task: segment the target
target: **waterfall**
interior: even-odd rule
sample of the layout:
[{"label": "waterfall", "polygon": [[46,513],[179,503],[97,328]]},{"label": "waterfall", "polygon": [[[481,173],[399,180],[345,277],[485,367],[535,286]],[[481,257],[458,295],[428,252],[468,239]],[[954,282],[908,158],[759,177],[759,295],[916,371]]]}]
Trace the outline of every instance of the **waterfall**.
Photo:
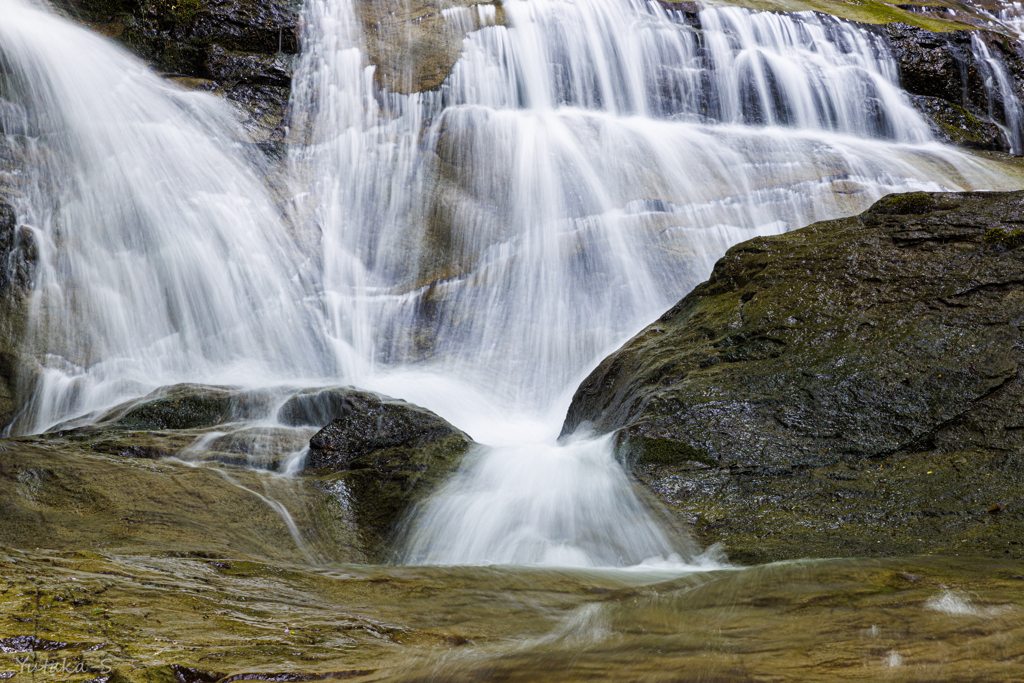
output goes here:
[{"label": "waterfall", "polygon": [[181,90],[162,80],[109,41],[17,0],[0,0],[0,63],[0,94],[19,105],[0,122],[9,144],[24,157],[27,178],[18,215],[34,236],[39,254],[28,344],[40,364],[38,388],[15,425],[16,431],[37,432],[67,417],[147,393],[158,386],[187,381],[234,384],[260,384],[337,375],[337,361],[323,338],[317,312],[304,305],[306,268],[242,145],[243,137],[224,105],[213,96]]},{"label": "waterfall", "polygon": [[489,26],[467,36],[462,58],[439,91],[405,96],[379,91],[362,53],[361,28],[352,5],[344,0],[316,0],[306,4],[303,56],[295,78],[298,134],[310,143],[293,151],[292,169],[314,231],[323,231],[324,286],[337,336],[356,335],[361,349],[381,367],[413,364],[492,386],[507,402],[545,412],[594,360],[701,280],[727,245],[756,235],[776,233],[825,218],[856,213],[887,192],[1001,186],[997,176],[967,155],[929,143],[928,128],[898,87],[896,67],[880,38],[848,23],[812,14],[784,15],[729,8],[703,9],[698,30],[659,4],[618,0],[513,0],[502,5],[511,27]]},{"label": "waterfall", "polygon": [[27,345],[39,363],[39,385],[14,429],[30,433],[178,381],[268,388],[354,383],[431,407],[485,445],[413,521],[406,549],[408,562],[621,565],[693,551],[653,520],[616,461],[608,438],[555,442],[573,388],[600,359],[706,277],[716,259],[733,243],[860,211],[889,192],[1018,188],[1019,179],[995,163],[931,142],[927,126],[898,87],[896,67],[882,40],[859,27],[827,17],[707,7],[693,17],[639,0],[507,0],[501,6],[510,26],[496,26],[493,5],[449,11],[449,21],[480,28],[465,37],[462,57],[438,90],[413,94],[388,93],[374,77],[353,0],[306,0],[301,53],[293,84],[288,166],[292,196],[279,207],[260,184],[261,164],[224,107],[209,95],[186,92],[162,81],[110,43],[19,0],[0,0],[0,96],[19,106],[0,108],[3,135],[25,160],[29,181],[17,210],[41,247]]},{"label": "waterfall", "polygon": [[[776,234],[824,218],[854,214],[891,191],[1016,187],[982,162],[931,142],[927,127],[898,87],[896,66],[880,38],[848,23],[812,14],[785,15],[706,7],[695,24],[658,4],[623,0],[509,0],[501,4],[510,26],[488,26],[467,35],[461,59],[438,91],[406,96],[379,90],[365,59],[354,5],[342,0],[318,0],[306,5],[304,52],[295,80],[300,135],[310,143],[295,149],[291,160],[309,218],[322,233],[326,299],[338,302],[330,314],[338,336],[357,330],[377,371],[363,383],[431,407],[492,448],[475,456],[451,482],[419,511],[406,546],[407,562],[628,564],[687,550],[653,523],[617,468],[608,439],[582,440],[560,447],[553,444],[572,389],[597,360],[701,281],[727,246],[756,235]],[[473,401],[453,401],[451,394],[474,395]]]},{"label": "waterfall", "polygon": [[1000,122],[1008,140],[1011,151],[1015,154],[1024,153],[1024,142],[1022,142],[1022,126],[1024,126],[1024,112],[1018,97],[1007,73],[1004,62],[992,54],[981,38],[972,33],[971,43],[974,60],[983,75],[983,81],[987,102],[989,120]]}]

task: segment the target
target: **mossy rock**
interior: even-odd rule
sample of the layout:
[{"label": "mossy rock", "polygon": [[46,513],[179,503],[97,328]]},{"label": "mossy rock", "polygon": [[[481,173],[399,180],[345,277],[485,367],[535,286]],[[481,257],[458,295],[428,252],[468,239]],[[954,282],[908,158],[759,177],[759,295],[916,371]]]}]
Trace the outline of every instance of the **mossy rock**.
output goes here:
[{"label": "mossy rock", "polygon": [[[310,440],[307,473],[318,477],[344,497],[354,516],[362,544],[376,560],[386,560],[401,531],[401,524],[410,515],[416,504],[437,489],[455,472],[474,443],[470,437],[428,410],[405,402],[364,392],[335,393],[335,406],[341,413]],[[316,405],[324,416],[329,400],[322,396]],[[308,414],[315,411],[308,408],[292,408],[293,412]]]},{"label": "mossy rock", "polygon": [[717,462],[703,451],[690,445],[671,440],[640,436],[633,438],[624,438],[616,445],[617,451],[629,467],[676,467],[693,463],[705,465],[711,467],[718,466]]},{"label": "mossy rock", "polygon": [[136,430],[159,430],[163,429],[182,430],[213,426],[224,422],[230,419],[235,402],[236,393],[226,388],[185,384],[159,390],[150,396],[112,411],[109,418],[101,418],[101,423],[118,414],[112,426]]},{"label": "mossy rock", "polygon": [[937,140],[967,148],[986,150],[1009,151],[1010,145],[1001,129],[995,123],[986,120],[979,114],[974,114],[963,107],[940,98],[920,95],[911,95],[911,102],[920,113],[924,116]]},{"label": "mossy rock", "polygon": [[[722,4],[747,8],[759,11],[792,12],[815,12],[870,25],[885,25],[893,23],[901,23],[937,32],[947,32],[973,29],[977,25],[987,25],[991,22],[988,16],[968,5],[944,0],[935,0],[926,4],[912,3],[891,4],[874,0],[728,0]],[[671,0],[661,0],[667,6],[681,6],[685,8],[693,3],[685,1],[675,2]]]},{"label": "mossy rock", "polygon": [[[1024,193],[912,193],[885,197],[861,216],[821,223],[777,237],[759,238],[734,246],[716,265],[710,279],[597,367],[575,394],[563,430],[616,431],[620,452],[640,480],[708,542],[725,541],[733,556],[750,562],[797,557],[951,550],[1000,555],[1007,549],[1000,537],[1024,532],[1024,461],[1024,393],[1019,370],[1024,359],[1024,252],[1012,247],[1024,218]],[[1006,511],[990,517],[988,506],[1002,504]],[[1002,536],[985,536],[998,523]],[[929,512],[943,500],[938,518]],[[968,462],[950,470],[949,460]]]},{"label": "mossy rock", "polygon": [[359,458],[385,449],[400,448],[413,449],[453,437],[467,444],[473,443],[469,437],[432,412],[406,402],[363,392],[350,392],[339,401],[339,414],[310,440],[310,451],[307,466],[312,469],[348,469]]},{"label": "mossy rock", "polygon": [[[0,441],[0,546],[88,551],[102,549],[136,552],[169,552],[272,559],[293,562],[327,561],[342,562],[365,562],[351,519],[334,495],[315,479],[285,480],[263,471],[186,465],[178,461],[140,459],[136,454],[105,450],[111,441],[80,434],[28,437]],[[174,447],[173,434],[134,434],[134,446],[161,451]],[[291,513],[287,521],[269,501],[274,500]],[[195,434],[183,431],[185,444],[194,441]],[[300,531],[296,537],[290,524]]]}]

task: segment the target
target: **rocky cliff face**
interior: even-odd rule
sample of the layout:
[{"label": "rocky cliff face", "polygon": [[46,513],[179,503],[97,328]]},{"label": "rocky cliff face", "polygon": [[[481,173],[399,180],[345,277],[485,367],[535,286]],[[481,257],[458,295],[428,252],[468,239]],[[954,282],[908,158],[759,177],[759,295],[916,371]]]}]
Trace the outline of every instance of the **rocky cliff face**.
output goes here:
[{"label": "rocky cliff face", "polygon": [[1024,358],[1024,230],[1023,194],[917,194],[888,196],[859,217],[816,224],[780,237],[754,239],[730,249],[707,281],[603,363],[586,380],[575,395],[563,430],[617,431],[619,453],[646,486],[694,527],[704,543],[723,541],[733,557],[750,561],[790,557],[933,551],[1020,556],[1024,516],[1024,406],[1019,368]]},{"label": "rocky cliff face", "polygon": [[[56,4],[151,62],[156,69],[185,86],[216,93],[235,103],[251,136],[271,158],[283,155],[293,58],[300,48],[299,14],[302,4],[294,0],[60,0]],[[1021,45],[1007,30],[990,30],[992,22],[969,6],[894,7],[880,3],[812,3],[791,3],[778,9],[822,11],[874,26],[886,36],[898,61],[902,83],[939,140],[972,148],[1020,152],[1021,140],[1006,128],[1021,128],[1009,112],[1014,105],[993,80],[991,69],[972,50],[972,36],[978,36],[1009,79],[1010,91],[1018,101],[1024,98],[1024,63]],[[378,86],[391,92],[412,93],[438,88],[460,56],[464,35],[485,25],[478,8],[496,4],[471,0],[423,0],[397,6],[382,0],[360,0],[355,4],[356,18],[362,24],[364,47]],[[691,23],[699,24],[697,3],[664,1],[665,6],[686,11]],[[493,22],[504,26],[506,17],[499,4],[495,7]],[[774,9],[772,3],[753,3],[759,9]]]},{"label": "rocky cliff face", "polygon": [[[23,385],[30,383],[34,370],[34,361],[23,356],[21,348],[26,329],[28,310],[27,306],[37,254],[31,232],[19,226],[13,204],[13,189],[4,185],[6,167],[0,158],[0,426],[5,426],[11,422],[19,407],[19,398],[24,395]],[[0,138],[0,156],[2,158],[3,139]]]},{"label": "rocky cliff face", "polygon": [[60,0],[56,4],[70,16],[86,22],[99,32],[118,41],[147,61],[159,72],[187,87],[215,93],[235,104],[250,135],[263,151],[273,157],[283,155],[284,126],[290,92],[292,57],[298,50],[298,11],[301,3],[284,0]]},{"label": "rocky cliff face", "polygon": [[[153,65],[155,69],[184,86],[221,95],[236,105],[249,133],[262,150],[275,159],[283,155],[294,57],[300,49],[299,15],[303,4],[298,0],[57,0],[56,4],[70,16],[90,24],[97,31],[116,40]],[[381,0],[360,0],[356,5],[357,18],[363,25],[364,46],[378,85],[392,92],[409,93],[437,89],[461,54],[462,41],[468,31],[479,29],[483,24],[476,7],[496,4],[471,0],[424,0],[399,5]],[[497,6],[494,23],[504,24],[504,14]]]},{"label": "rocky cliff face", "polygon": [[[912,103],[929,122],[936,137],[941,141],[973,148],[1020,152],[1020,102],[1024,93],[1021,44],[1011,36],[993,31],[963,30],[940,32],[898,22],[887,24],[884,31],[900,70],[900,83],[911,96]],[[1007,80],[1005,91],[999,87],[999,76],[993,69],[1000,71]]]}]

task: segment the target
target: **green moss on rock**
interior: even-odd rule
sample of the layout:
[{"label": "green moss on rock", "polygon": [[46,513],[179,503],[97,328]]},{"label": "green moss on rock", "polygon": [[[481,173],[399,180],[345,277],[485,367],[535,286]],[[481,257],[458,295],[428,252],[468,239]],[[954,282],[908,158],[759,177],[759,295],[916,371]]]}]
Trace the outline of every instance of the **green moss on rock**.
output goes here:
[{"label": "green moss on rock", "polygon": [[[458,469],[473,443],[470,437],[431,412],[414,405],[364,392],[349,391],[339,398],[336,408],[339,414],[311,439],[306,473],[320,477],[339,492],[351,509],[364,547],[376,560],[385,560],[402,530],[400,526],[419,502],[439,487]],[[297,404],[290,412],[325,414]],[[322,398],[314,406],[329,405]]]},{"label": "green moss on rock", "polygon": [[689,463],[697,463],[712,467],[718,465],[717,461],[710,457],[701,449],[671,440],[640,436],[635,438],[629,439],[619,446],[618,451],[632,467],[666,467],[679,466]]},{"label": "green moss on rock", "polygon": [[[758,238],[729,249],[708,280],[604,362],[578,389],[566,419],[566,434],[578,427],[617,432],[617,444],[638,478],[708,543],[724,541],[732,557],[750,562],[796,557],[950,551],[1001,556],[1021,550],[1006,543],[1011,534],[1024,535],[1023,461],[1024,390],[1018,370],[1024,361],[1021,309],[1024,299],[1024,257],[1019,249],[992,250],[992,240],[1009,247],[1011,233],[1004,226],[1024,222],[1024,193],[909,194],[885,197],[860,216],[822,223],[776,237]],[[692,453],[703,454],[719,468],[698,467]],[[993,502],[1006,506],[997,518],[986,511]]]},{"label": "green moss on rock", "polygon": [[116,426],[135,430],[160,429],[171,429],[178,430],[212,426],[221,423],[230,417],[233,405],[233,394],[226,390],[192,385],[180,385],[170,389],[165,395],[163,389],[155,398],[146,399],[129,409],[115,422]]}]

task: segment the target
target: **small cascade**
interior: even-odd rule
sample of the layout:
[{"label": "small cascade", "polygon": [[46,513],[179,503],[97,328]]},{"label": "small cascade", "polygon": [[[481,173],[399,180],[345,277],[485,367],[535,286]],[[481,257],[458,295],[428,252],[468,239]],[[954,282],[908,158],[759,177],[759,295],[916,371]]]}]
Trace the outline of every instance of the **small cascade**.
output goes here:
[{"label": "small cascade", "polygon": [[626,474],[614,458],[609,436],[560,446],[544,440],[497,447],[476,457],[423,508],[406,548],[404,561],[411,564],[531,564],[565,566],[632,566],[653,558],[680,559],[679,550],[692,557],[694,546],[681,545],[658,525],[630,486]]},{"label": "small cascade", "polygon": [[1024,36],[1024,3],[1016,1],[1012,2],[1002,2],[1002,8],[997,11],[994,15],[990,12],[985,12],[988,16],[992,16],[994,20],[1006,27],[1010,28],[1020,36]]},{"label": "small cascade", "polygon": [[1012,154],[1024,154],[1024,110],[1014,88],[1002,59],[992,54],[988,47],[978,35],[972,33],[971,40],[972,50],[976,64],[983,75],[985,92],[988,105],[988,117],[998,123],[1006,134]]}]

